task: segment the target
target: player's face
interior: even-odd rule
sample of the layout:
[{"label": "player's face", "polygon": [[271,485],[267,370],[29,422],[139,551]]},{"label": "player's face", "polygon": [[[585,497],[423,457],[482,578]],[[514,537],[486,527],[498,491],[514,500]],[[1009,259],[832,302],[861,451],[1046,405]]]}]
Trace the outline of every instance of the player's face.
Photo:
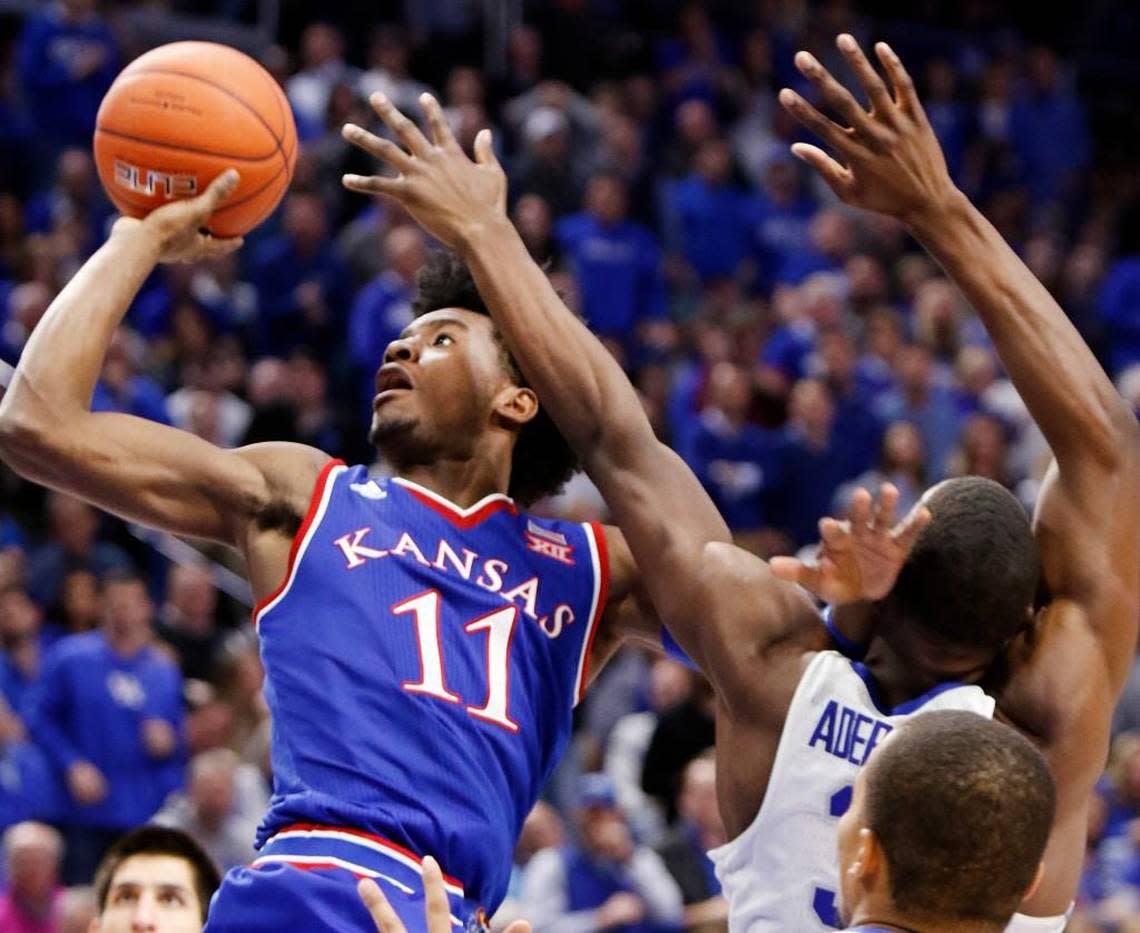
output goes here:
[{"label": "player's face", "polygon": [[492,322],[487,316],[460,309],[442,309],[425,315],[413,321],[387,349],[383,364],[377,373],[370,439],[376,446],[390,449],[396,445],[430,456],[433,452],[448,451],[472,442],[488,424],[497,393],[511,382],[502,362],[502,353],[495,339]]},{"label": "player's face", "polygon": [[92,933],[137,933],[142,930],[154,933],[201,933],[203,911],[196,890],[191,866],[186,860],[175,856],[142,854],[126,858],[114,873],[103,912],[92,926]]}]

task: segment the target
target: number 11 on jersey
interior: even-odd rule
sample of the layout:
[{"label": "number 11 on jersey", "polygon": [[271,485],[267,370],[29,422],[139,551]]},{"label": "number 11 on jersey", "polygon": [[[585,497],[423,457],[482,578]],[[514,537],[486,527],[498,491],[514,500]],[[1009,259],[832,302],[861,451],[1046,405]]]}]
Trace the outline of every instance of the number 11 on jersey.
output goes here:
[{"label": "number 11 on jersey", "polygon": [[[506,606],[466,623],[463,631],[469,635],[485,631],[487,635],[486,648],[487,694],[482,706],[466,705],[466,711],[474,717],[517,733],[520,727],[509,715],[509,678],[510,648],[518,618],[518,607]],[[429,590],[392,605],[391,610],[396,615],[413,614],[420,662],[420,678],[416,681],[404,681],[400,686],[409,692],[426,695],[454,704],[464,701],[447,687],[444,661],[440,639],[440,616],[441,596],[437,590]]]}]

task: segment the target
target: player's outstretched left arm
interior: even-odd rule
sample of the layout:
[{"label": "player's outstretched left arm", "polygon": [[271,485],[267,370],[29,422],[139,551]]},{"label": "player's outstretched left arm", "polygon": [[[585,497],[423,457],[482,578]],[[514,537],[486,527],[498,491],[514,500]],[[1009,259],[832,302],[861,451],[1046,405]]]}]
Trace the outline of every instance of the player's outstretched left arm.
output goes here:
[{"label": "player's outstretched left arm", "polygon": [[618,364],[581,321],[566,308],[524,246],[506,214],[506,178],[493,153],[489,131],[483,130],[476,139],[474,163],[463,153],[446,124],[437,101],[425,94],[421,99],[430,129],[430,139],[380,94],[371,102],[401,144],[377,137],[354,125],[345,126],[345,137],[395,170],[397,176],[345,176],[345,186],[361,192],[387,195],[400,202],[425,229],[460,254],[469,267],[497,325],[531,385],[605,497],[635,557],[655,607],[680,644],[707,673],[730,706],[753,694],[757,681],[755,659],[794,620],[801,623],[815,612],[801,592],[776,580],[765,563],[733,548],[728,527],[694,475],[674,452],[657,441],[634,390]]}]

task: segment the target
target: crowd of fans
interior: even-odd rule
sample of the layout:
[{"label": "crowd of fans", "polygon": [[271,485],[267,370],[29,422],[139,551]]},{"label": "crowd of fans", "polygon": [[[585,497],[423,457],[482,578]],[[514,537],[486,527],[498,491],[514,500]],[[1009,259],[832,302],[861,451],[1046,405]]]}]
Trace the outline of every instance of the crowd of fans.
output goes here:
[{"label": "crowd of fans", "polygon": [[[801,46],[844,75],[829,39],[842,29],[875,35],[845,4],[589,4],[558,0],[527,5],[527,23],[509,31],[504,69],[484,71],[471,57],[469,6],[443,3],[455,19],[373,23],[365,30],[311,21],[292,44],[261,48],[260,58],[285,86],[303,144],[292,187],[280,209],[233,258],[159,269],[145,284],[109,350],[92,406],[170,423],[226,447],[270,439],[298,441],[385,470],[364,437],[373,374],[386,344],[408,323],[416,273],[432,243],[394,206],[343,192],[340,174],[373,170],[339,135],[345,121],[375,126],[365,98],[379,89],[414,116],[420,91],[433,89],[464,146],[487,124],[511,180],[510,212],[530,251],[629,371],[656,429],[691,465],[745,546],[765,556],[811,546],[820,516],[841,513],[853,487],[895,482],[907,507],[934,481],[974,473],[1002,482],[1031,509],[1049,453],[968,305],[896,222],[846,211],[788,152],[802,132],[775,102],[781,85],[812,95],[790,62]],[[268,727],[257,649],[241,600],[217,588],[232,555],[209,550],[172,564],[119,523],[65,496],[33,488],[3,471],[0,519],[0,828],[5,827],[0,929],[80,930],[94,865],[119,835],[150,818],[191,831],[223,868],[246,862],[268,794]],[[725,907],[704,851],[724,841],[715,798],[709,687],[678,664],[627,650],[611,664],[584,705],[571,751],[525,828],[505,917],[527,916],[541,932],[723,925]],[[978,202],[1065,307],[1128,399],[1140,409],[1140,214],[1105,180],[1072,67],[1052,51],[1003,31],[986,40],[931,32],[914,48],[895,42],[913,70],[957,183]],[[0,66],[0,358],[12,365],[53,297],[106,236],[114,213],[100,190],[89,148],[98,102],[121,66],[140,50],[114,30],[116,6],[61,0],[17,22]],[[1120,735],[1090,827],[1089,867],[1073,929],[1140,929],[1140,730],[1140,675],[1120,707]],[[605,517],[604,503],[582,476],[542,509],[575,518]],[[244,3],[176,5],[238,15]],[[37,911],[42,926],[16,926]]]}]

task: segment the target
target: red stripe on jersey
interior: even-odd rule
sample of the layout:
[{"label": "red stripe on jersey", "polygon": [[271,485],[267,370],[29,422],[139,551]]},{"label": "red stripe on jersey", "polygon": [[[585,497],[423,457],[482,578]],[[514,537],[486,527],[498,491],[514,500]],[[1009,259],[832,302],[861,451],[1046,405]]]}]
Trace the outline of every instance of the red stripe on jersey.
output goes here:
[{"label": "red stripe on jersey", "polygon": [[[378,835],[355,829],[317,824],[299,823],[289,825],[275,831],[274,836],[293,831],[309,832],[316,831],[336,832],[341,834],[363,838],[396,852],[412,860],[422,867],[422,858],[410,850],[385,838]],[[462,882],[443,872],[442,877],[445,882],[463,890]]]},{"label": "red stripe on jersey", "polygon": [[255,862],[249,867],[257,869],[263,866],[278,865],[284,865],[305,871],[324,870],[348,870],[357,880],[371,877],[366,874],[346,868],[342,865],[332,862],[297,862],[285,860],[277,861]]},{"label": "red stripe on jersey", "polygon": [[593,617],[591,619],[585,654],[579,679],[575,693],[575,702],[580,701],[589,679],[590,656],[600,621],[605,611],[610,581],[610,571],[608,549],[604,528],[596,520],[590,523],[597,547],[599,569],[599,579],[598,600]]},{"label": "red stripe on jersey", "polygon": [[290,580],[300,546],[314,519],[323,495],[329,476],[334,468],[344,465],[344,461],[335,458],[329,460],[322,469],[315,483],[307,512],[292,541],[286,569],[283,578],[271,594],[256,603],[251,613],[252,620],[256,626],[259,614],[283,592]]},{"label": "red stripe on jersey", "polygon": [[398,484],[424,505],[430,508],[461,530],[467,530],[479,524],[492,515],[502,511],[507,511],[514,516],[519,512],[513,501],[504,496],[497,497],[471,513],[466,513],[442,498],[431,494],[408,481],[397,478]]}]

